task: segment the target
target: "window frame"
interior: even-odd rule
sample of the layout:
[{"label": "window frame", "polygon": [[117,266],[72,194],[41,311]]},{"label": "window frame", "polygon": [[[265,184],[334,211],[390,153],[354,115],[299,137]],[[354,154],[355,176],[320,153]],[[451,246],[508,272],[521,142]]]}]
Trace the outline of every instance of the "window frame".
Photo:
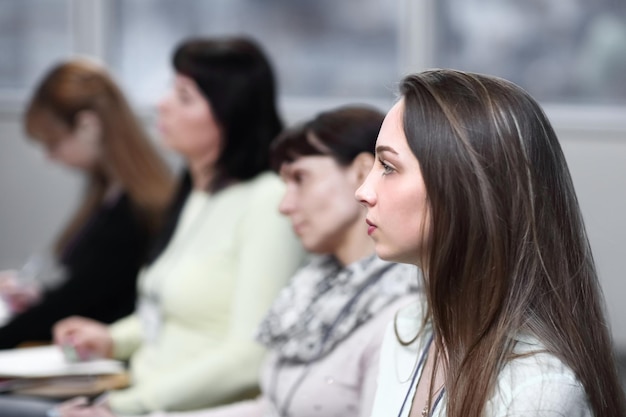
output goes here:
[{"label": "window frame", "polygon": [[[433,67],[436,30],[434,26],[435,0],[399,0],[397,22],[399,58],[397,64],[399,79],[403,75]],[[107,32],[112,27],[111,22],[107,21],[108,9],[112,4],[106,0],[66,0],[69,14],[70,50],[72,56],[85,55],[102,62],[106,62],[107,50]],[[557,130],[580,130],[592,132],[610,131],[626,133],[626,105],[605,106],[597,105],[570,105],[566,103],[541,103]],[[386,111],[392,103],[394,98],[386,99],[375,97],[340,97],[324,98],[304,96],[290,96],[286,95],[279,98],[279,104],[287,122],[299,121],[318,111],[354,101],[370,104]],[[0,117],[19,115],[27,100],[28,91],[3,89],[0,93]],[[136,109],[141,116],[152,117],[155,111],[154,105],[138,104]]]}]

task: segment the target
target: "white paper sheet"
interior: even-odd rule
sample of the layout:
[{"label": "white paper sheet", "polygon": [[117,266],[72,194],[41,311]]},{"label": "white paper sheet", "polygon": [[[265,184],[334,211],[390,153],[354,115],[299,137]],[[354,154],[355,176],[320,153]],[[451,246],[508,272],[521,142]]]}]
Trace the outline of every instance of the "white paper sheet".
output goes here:
[{"label": "white paper sheet", "polygon": [[31,378],[76,375],[99,375],[120,373],[124,371],[124,367],[122,362],[116,360],[106,359],[100,359],[82,362],[71,363],[66,360],[60,348],[54,344],[49,346],[24,348],[14,349],[0,350],[0,377],[27,377]]}]

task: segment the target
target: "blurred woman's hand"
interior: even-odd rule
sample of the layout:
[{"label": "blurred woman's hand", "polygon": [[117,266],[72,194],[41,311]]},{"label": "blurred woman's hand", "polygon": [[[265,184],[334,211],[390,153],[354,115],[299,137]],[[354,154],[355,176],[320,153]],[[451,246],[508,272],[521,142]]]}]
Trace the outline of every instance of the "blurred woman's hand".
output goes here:
[{"label": "blurred woman's hand", "polygon": [[113,341],[109,331],[108,326],[92,319],[76,316],[72,316],[56,323],[53,329],[53,337],[55,343],[65,349],[69,348],[74,349],[78,360],[86,360],[96,358],[111,358],[113,353]]},{"label": "blurred woman's hand", "polygon": [[30,281],[27,282],[20,279],[18,271],[12,270],[0,271],[0,296],[6,303],[13,314],[21,313],[40,301],[42,293],[41,287],[34,282]]},{"label": "blurred woman's hand", "polygon": [[90,405],[86,397],[78,397],[64,402],[50,410],[48,414],[51,417],[117,417],[110,409],[106,402],[94,405]]}]

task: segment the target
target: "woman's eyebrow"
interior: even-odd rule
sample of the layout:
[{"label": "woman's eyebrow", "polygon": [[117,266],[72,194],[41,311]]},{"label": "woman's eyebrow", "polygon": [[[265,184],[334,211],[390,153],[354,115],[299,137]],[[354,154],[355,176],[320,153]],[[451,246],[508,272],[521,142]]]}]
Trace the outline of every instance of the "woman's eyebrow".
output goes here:
[{"label": "woman's eyebrow", "polygon": [[384,145],[381,145],[376,147],[376,153],[378,154],[384,152],[388,152],[398,155],[398,153],[392,148],[388,146]]}]

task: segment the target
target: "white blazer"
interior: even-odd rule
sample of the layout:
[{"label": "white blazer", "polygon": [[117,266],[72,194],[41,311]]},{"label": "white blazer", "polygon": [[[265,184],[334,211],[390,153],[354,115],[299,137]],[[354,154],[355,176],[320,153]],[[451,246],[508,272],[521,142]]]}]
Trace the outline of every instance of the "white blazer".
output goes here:
[{"label": "white blazer", "polygon": [[[514,352],[522,354],[527,353],[533,354],[509,362],[500,373],[493,395],[488,401],[484,415],[488,417],[593,417],[583,387],[569,368],[553,355],[542,351],[543,347],[535,338],[519,335]],[[371,417],[408,417],[411,408],[411,404],[422,369],[417,364],[433,334],[429,325],[425,328],[420,337],[408,346],[404,346],[399,343],[392,322],[387,329],[381,352],[377,390]],[[403,308],[397,315],[395,325],[398,333],[403,340],[411,340],[420,330],[423,316],[422,303],[416,303]],[[441,400],[430,413],[431,417],[447,417],[446,406],[447,398],[445,393]]]}]

